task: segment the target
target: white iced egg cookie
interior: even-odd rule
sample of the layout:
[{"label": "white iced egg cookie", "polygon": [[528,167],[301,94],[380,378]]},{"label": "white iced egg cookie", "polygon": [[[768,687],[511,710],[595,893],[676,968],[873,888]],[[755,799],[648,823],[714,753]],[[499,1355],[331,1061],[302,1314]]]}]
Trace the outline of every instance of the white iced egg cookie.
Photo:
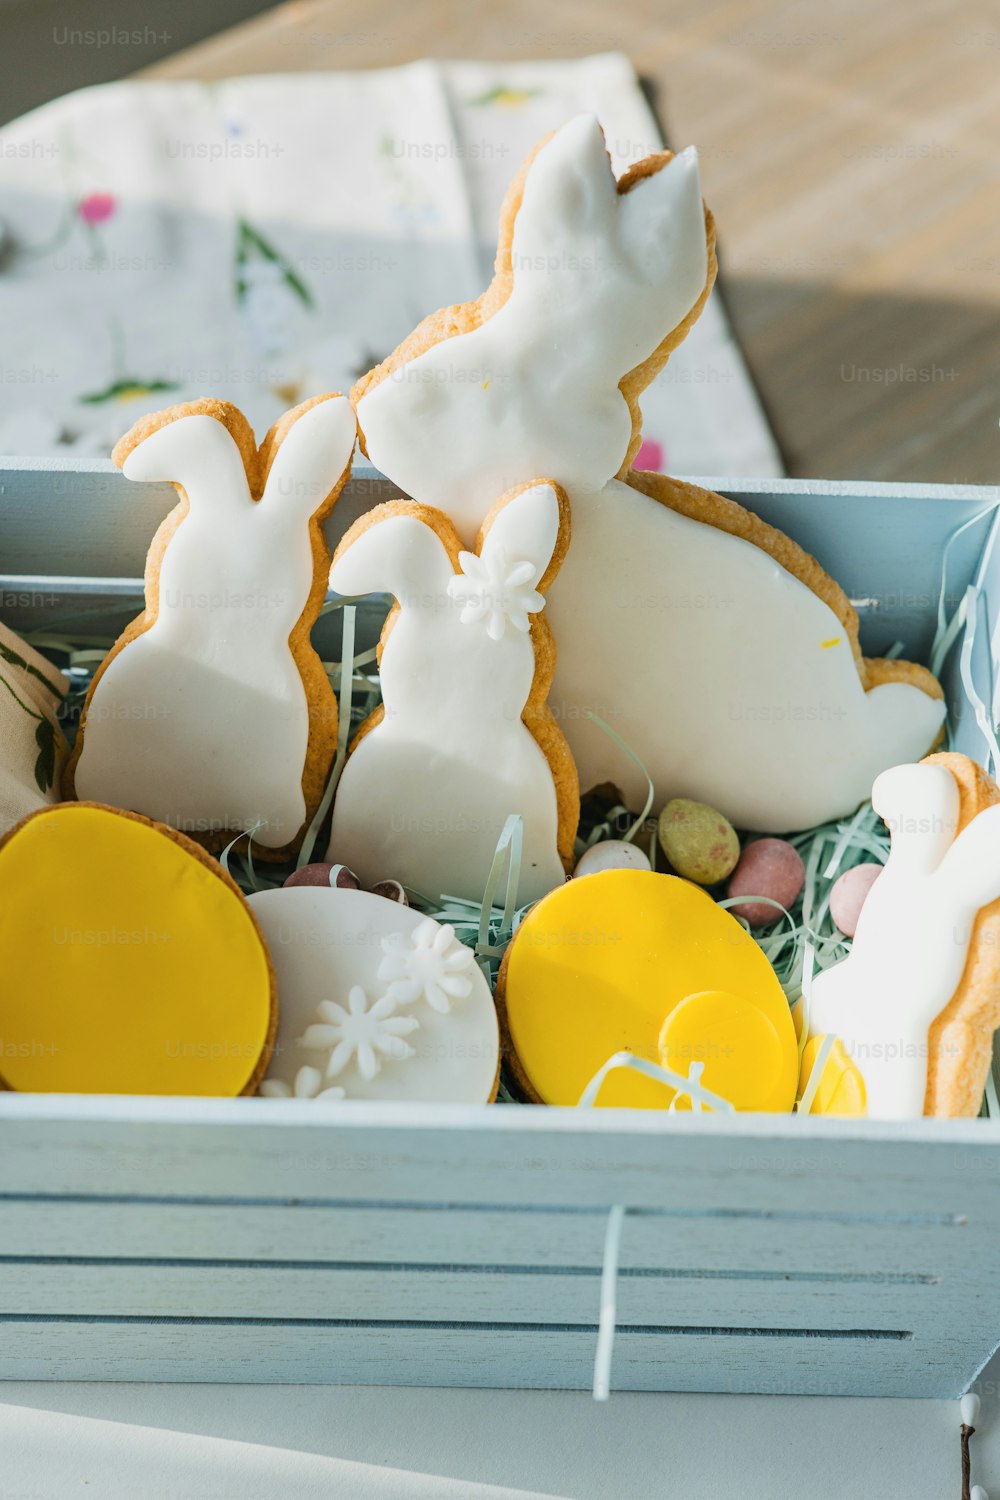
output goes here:
[{"label": "white iced egg cookie", "polygon": [[387,1101],[485,1103],[495,1099],[499,1074],[499,1028],[489,986],[473,955],[449,927],[393,901],[360,890],[299,886],[259,892],[248,900],[267,942],[277,979],[280,1027],[271,1067],[260,1091],[266,1097],[359,1099]]},{"label": "white iced egg cookie", "polygon": [[856,615],[842,591],[803,550],[738,505],[701,489],[628,468],[641,443],[639,397],[697,318],[715,276],[714,227],[701,199],[697,159],[693,151],[647,157],[616,183],[597,119],[580,116],[542,143],[514,183],[502,208],[496,277],[481,299],[431,316],[352,391],[366,450],[377,467],[412,496],[444,509],[468,542],[498,494],[543,474],[565,487],[573,515],[572,547],[550,593],[548,615],[559,650],[550,702],[575,758],[583,790],[611,782],[631,807],[641,806],[647,789],[641,771],[589,715],[610,724],[653,777],[658,805],[675,796],[705,801],[740,828],[775,833],[804,828],[850,812],[866,798],[877,772],[930,750],[945,715],[939,687],[927,671],[906,663],[864,661],[858,648]]}]

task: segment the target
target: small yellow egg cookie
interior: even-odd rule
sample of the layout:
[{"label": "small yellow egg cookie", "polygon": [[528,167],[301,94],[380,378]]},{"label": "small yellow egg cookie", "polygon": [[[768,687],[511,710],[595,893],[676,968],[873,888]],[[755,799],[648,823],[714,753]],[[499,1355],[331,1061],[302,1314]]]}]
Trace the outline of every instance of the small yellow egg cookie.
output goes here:
[{"label": "small yellow egg cookie", "polygon": [[[867,1113],[866,1089],[863,1076],[838,1038],[833,1043],[808,1111],[813,1114],[822,1114],[846,1117],[864,1117]],[[801,1097],[808,1086],[824,1037],[815,1036],[808,1041],[802,1053],[799,1091]]]},{"label": "small yellow egg cookie", "polygon": [[254,917],[234,882],[199,846],[177,832],[138,816],[90,803],[63,803],[31,813],[0,842],[0,1088],[29,1092],[231,1096],[253,1093],[270,1060],[278,1018],[270,956]]},{"label": "small yellow egg cookie", "polygon": [[[646,871],[615,869],[572,880],[547,896],[528,912],[506,953],[498,979],[497,998],[510,1065],[524,1092],[535,1102],[574,1106],[599,1068],[618,1051],[627,1051],[689,1078],[691,1063],[704,1064],[703,1086],[743,1109],[791,1110],[799,1071],[795,1034],[788,1003],[770,963],[746,930],[705,892],[684,879]],[[673,1097],[671,1089],[628,1068],[612,1072],[600,1089],[598,1105],[664,1109]]]}]

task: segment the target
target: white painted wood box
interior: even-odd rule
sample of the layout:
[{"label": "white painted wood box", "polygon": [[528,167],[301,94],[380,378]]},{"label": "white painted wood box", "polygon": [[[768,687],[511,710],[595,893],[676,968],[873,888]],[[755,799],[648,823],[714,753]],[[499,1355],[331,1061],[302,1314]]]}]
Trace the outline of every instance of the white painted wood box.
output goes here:
[{"label": "white painted wood box", "polygon": [[[1000,1340],[1000,1121],[923,1121],[903,1126],[764,1116],[716,1117],[498,1106],[419,1108],[286,1102],[42,1096],[0,1094],[0,1377],[8,1379],[344,1382],[588,1388],[593,1374],[606,1220],[613,1205],[624,1205],[612,1387],[620,1389],[955,1397],[967,1387]],[[174,496],[166,486],[130,486],[105,462],[85,467],[24,464],[0,470],[0,617],[19,628],[85,629],[133,614],[146,546]],[[770,481],[715,484],[812,549],[863,607],[863,643],[871,655],[902,639],[909,655],[925,659],[934,630],[944,542],[997,498],[995,491]],[[976,573],[990,526],[988,518],[959,535],[949,553],[948,603],[953,608]],[[970,663],[981,698],[992,702],[989,634],[1000,603],[1000,562],[983,574],[987,612]],[[946,676],[958,749],[981,756],[983,740],[962,689],[956,650]],[[362,464],[333,517],[331,538],[383,494],[383,480]]]}]

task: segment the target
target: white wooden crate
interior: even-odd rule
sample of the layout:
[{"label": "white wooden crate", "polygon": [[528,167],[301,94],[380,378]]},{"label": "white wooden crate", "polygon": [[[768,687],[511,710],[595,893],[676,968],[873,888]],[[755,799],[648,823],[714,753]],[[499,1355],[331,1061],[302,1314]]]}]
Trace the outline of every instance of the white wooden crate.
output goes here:
[{"label": "white wooden crate", "polygon": [[[612,1385],[620,1389],[951,1397],[963,1392],[1000,1340],[1000,1123],[981,1121],[897,1125],[759,1116],[709,1117],[500,1106],[423,1108],[283,1102],[6,1095],[0,1105],[0,1378],[340,1382],[582,1388],[592,1383],[605,1226],[612,1205],[625,1205]],[[129,486],[108,464],[81,471],[29,464],[7,467],[0,478],[0,616],[15,625],[81,629],[131,614],[148,539],[174,498],[170,488]],[[919,658],[931,644],[944,540],[996,498],[994,491],[766,482],[717,485],[814,550],[863,608],[863,644],[875,654],[897,637]],[[977,569],[988,527],[968,529],[951,548],[949,596],[954,605]],[[363,464],[331,521],[331,538],[386,490]],[[982,740],[953,668],[948,682],[959,749],[981,755]],[[972,668],[988,702],[988,630],[981,630]],[[986,600],[1000,599],[1000,570],[987,569]]]}]

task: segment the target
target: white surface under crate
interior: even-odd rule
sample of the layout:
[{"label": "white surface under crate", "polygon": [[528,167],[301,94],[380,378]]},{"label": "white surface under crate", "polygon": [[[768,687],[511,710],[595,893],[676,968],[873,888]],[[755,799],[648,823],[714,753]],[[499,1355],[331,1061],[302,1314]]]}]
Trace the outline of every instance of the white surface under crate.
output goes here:
[{"label": "white surface under crate", "polygon": [[[612,1205],[625,1205],[612,1386],[619,1389],[954,1397],[968,1385],[1000,1341],[1000,1123],[925,1121],[904,1126],[775,1117],[716,1118],[619,1111],[379,1107],[254,1100],[174,1100],[2,1095],[0,1109],[0,1376],[7,1379],[313,1382],[585,1388],[592,1382],[605,1225]],[[80,471],[19,462],[0,479],[0,616],[22,629],[93,630],[130,616],[147,543],[174,496],[167,486],[132,487],[105,463]],[[919,659],[932,640],[944,542],[997,498],[993,491],[764,481],[719,486],[809,547],[859,602],[864,647],[875,655],[898,639]],[[953,608],[977,571],[989,526],[987,520],[961,534],[950,551],[948,601]],[[359,511],[391,492],[363,463],[330,522],[334,541]],[[946,675],[958,748],[981,757],[984,745],[954,663]],[[989,621],[979,633],[970,668],[983,701],[990,702]],[[1000,592],[994,567],[984,572],[987,609]]]}]

